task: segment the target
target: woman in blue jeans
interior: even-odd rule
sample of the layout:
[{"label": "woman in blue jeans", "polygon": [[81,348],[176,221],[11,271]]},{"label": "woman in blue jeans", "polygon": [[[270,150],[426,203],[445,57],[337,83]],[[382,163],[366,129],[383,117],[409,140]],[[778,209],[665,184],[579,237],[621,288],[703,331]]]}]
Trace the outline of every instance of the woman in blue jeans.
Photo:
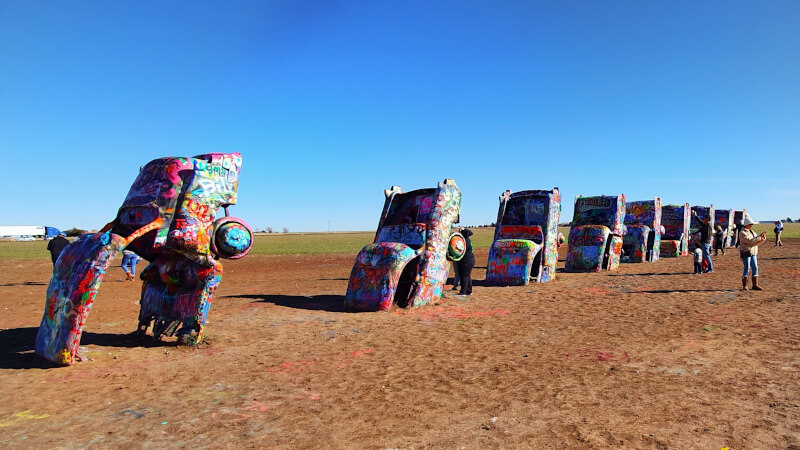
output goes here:
[{"label": "woman in blue jeans", "polygon": [[752,225],[755,223],[749,215],[745,215],[743,219],[743,228],[739,231],[740,251],[740,256],[743,263],[742,286],[742,290],[747,290],[747,280],[748,272],[750,272],[752,277],[752,289],[758,291],[764,290],[758,284],[758,266],[757,261],[758,245],[766,240],[766,231],[758,235],[752,229]]},{"label": "woman in blue jeans", "polygon": [[138,255],[132,251],[127,250],[123,250],[123,257],[121,265],[126,276],[126,280],[134,280],[135,276],[135,268],[137,263],[139,259]]}]

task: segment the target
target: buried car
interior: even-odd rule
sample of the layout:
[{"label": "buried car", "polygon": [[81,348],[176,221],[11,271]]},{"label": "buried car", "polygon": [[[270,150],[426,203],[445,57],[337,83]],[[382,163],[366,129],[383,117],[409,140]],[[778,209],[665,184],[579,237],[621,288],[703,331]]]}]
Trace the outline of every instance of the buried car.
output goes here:
[{"label": "buried car", "polygon": [[[107,269],[117,253],[126,248],[151,262],[140,275],[143,282],[141,295],[138,332],[143,335],[151,325],[153,337],[172,336],[177,332],[181,342],[191,344],[201,340],[212,297],[221,278],[222,266],[217,258],[237,259],[248,253],[252,245],[252,234],[246,223],[239,219],[228,217],[228,207],[236,202],[239,175],[242,159],[239,153],[212,153],[189,158],[173,157],[156,159],[141,168],[115,219],[97,233],[83,235],[66,247],[55,265],[47,291],[45,311],[37,334],[35,349],[37,354],[58,364],[67,365],[79,357],[78,348],[83,327]],[[223,208],[226,216],[213,220],[219,208]]]},{"label": "buried car", "polygon": [[576,198],[573,218],[568,239],[568,249],[565,270],[575,272],[614,270],[619,266],[622,249],[623,235],[623,219],[625,215],[625,198],[624,193],[616,196],[600,196],[586,197],[580,196]]},{"label": "buried car", "polygon": [[688,250],[689,228],[690,223],[691,211],[689,204],[686,203],[682,205],[666,205],[662,206],[661,224],[664,230],[661,237],[660,250],[660,257],[669,257],[688,256]]},{"label": "buried car", "polygon": [[624,221],[625,231],[623,238],[623,251],[622,262],[629,262],[633,263],[646,261],[651,262],[658,261],[660,252],[662,206],[660,197],[655,197],[655,200],[627,202]]},{"label": "buried car", "polygon": [[723,240],[722,245],[723,248],[732,247],[734,243],[733,235],[734,219],[735,210],[729,209],[715,209],[714,216],[715,229],[718,224],[722,231]]},{"label": "buried car", "polygon": [[734,210],[733,225],[733,232],[731,240],[731,246],[738,247],[739,245],[739,238],[738,234],[744,217],[747,213],[746,208],[741,210]]},{"label": "buried car", "polygon": [[385,191],[385,202],[374,241],[359,252],[350,275],[344,307],[352,310],[369,311],[388,310],[395,302],[399,307],[416,306],[439,302],[448,274],[448,259],[458,260],[465,250],[465,240],[457,233],[450,232],[459,215],[461,198],[461,193],[454,180],[446,179],[435,188],[420,189],[404,193],[400,187],[395,186]]},{"label": "buried car", "polygon": [[555,278],[559,239],[557,229],[561,211],[561,196],[557,187],[551,190],[529,190],[513,193],[509,189],[501,195],[493,243],[490,249],[487,266],[486,284],[498,286],[527,285],[530,280],[538,282],[547,282]]}]

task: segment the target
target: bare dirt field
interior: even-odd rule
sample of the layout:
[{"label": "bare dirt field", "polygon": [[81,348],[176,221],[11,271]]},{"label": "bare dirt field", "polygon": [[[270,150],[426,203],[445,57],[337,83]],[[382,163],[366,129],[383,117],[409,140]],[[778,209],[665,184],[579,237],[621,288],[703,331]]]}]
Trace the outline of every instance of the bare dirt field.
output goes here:
[{"label": "bare dirt field", "polygon": [[561,274],[550,284],[502,288],[482,287],[487,250],[478,250],[474,295],[467,299],[449,294],[438,305],[376,313],[347,313],[341,307],[354,255],[294,256],[253,255],[227,263],[206,327],[208,342],[194,349],[129,337],[136,325],[140,282],[123,282],[120,267],[111,268],[89,317],[82,342],[88,360],[69,367],[51,367],[31,353],[52,265],[46,260],[1,260],[0,267],[0,440],[6,448],[272,447],[293,448],[546,448],[624,447],[629,448],[800,448],[800,240],[777,249],[765,243],[759,255],[763,292],[738,291],[741,267],[737,250],[715,259],[715,274],[691,275],[691,258],[664,259],[653,264],[628,264],[611,273]]}]

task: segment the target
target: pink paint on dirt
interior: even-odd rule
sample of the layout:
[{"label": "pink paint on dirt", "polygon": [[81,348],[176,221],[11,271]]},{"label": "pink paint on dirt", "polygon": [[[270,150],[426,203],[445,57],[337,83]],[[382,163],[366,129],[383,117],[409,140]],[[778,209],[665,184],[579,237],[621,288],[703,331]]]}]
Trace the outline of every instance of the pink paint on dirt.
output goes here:
[{"label": "pink paint on dirt", "polygon": [[603,295],[608,295],[612,292],[606,289],[590,286],[583,289],[587,292],[592,294]]}]

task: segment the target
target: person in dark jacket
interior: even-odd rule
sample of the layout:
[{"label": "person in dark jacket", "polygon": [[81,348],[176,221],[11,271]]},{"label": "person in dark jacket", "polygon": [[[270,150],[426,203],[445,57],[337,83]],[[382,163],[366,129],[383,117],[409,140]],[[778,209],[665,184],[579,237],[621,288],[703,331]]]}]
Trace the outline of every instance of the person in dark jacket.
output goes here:
[{"label": "person in dark jacket", "polygon": [[70,241],[65,238],[63,232],[50,241],[47,246],[47,250],[50,251],[53,264],[55,264],[59,256],[65,247],[69,245]]},{"label": "person in dark jacket", "polygon": [[464,229],[460,231],[464,237],[466,250],[462,259],[458,261],[458,272],[460,279],[461,290],[459,294],[462,295],[472,295],[472,285],[471,272],[475,264],[475,259],[473,251],[473,248],[470,237],[474,233],[468,229]]},{"label": "person in dark jacket", "polygon": [[704,261],[706,262],[708,267],[705,272],[713,272],[713,265],[710,252],[711,250],[711,241],[713,234],[713,228],[710,221],[710,217],[706,216],[702,218],[699,217],[695,210],[691,213],[701,221],[701,225],[696,233],[700,235],[700,243],[703,254]]}]

